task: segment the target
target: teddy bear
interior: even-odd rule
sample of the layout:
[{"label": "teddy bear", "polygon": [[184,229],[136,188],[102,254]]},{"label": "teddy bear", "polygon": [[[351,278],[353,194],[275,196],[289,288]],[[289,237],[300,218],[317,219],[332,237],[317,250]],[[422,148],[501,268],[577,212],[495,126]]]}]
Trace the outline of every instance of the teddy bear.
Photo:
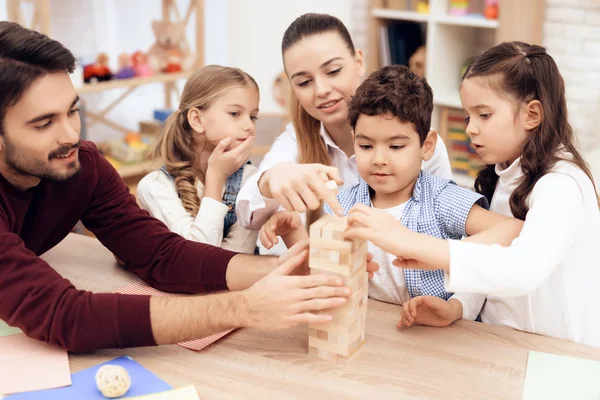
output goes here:
[{"label": "teddy bear", "polygon": [[[185,23],[181,21],[176,22],[164,20],[153,20],[152,27],[156,40],[147,53],[149,63],[152,69],[156,72],[173,72],[176,70],[186,69],[188,67],[190,52],[185,37]],[[179,60],[180,66],[173,66],[173,60]]]}]

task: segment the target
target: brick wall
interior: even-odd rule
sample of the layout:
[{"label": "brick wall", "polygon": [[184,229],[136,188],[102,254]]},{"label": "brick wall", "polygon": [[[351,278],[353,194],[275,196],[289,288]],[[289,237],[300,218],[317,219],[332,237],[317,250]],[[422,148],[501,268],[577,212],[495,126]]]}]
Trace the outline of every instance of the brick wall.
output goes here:
[{"label": "brick wall", "polygon": [[544,44],[557,63],[565,80],[570,120],[579,138],[579,146],[586,151],[593,147],[600,147],[600,133],[598,129],[600,122],[600,0],[547,0],[546,19],[544,30]]}]

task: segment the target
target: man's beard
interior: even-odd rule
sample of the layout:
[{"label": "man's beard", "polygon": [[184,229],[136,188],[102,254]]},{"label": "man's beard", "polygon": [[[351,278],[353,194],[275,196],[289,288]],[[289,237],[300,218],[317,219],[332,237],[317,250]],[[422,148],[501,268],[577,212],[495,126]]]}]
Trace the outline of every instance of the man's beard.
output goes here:
[{"label": "man's beard", "polygon": [[80,143],[70,146],[64,146],[55,150],[50,154],[47,162],[34,158],[30,158],[24,155],[4,136],[6,164],[18,174],[26,176],[32,176],[44,180],[55,182],[65,182],[73,179],[81,173],[81,166],[78,159],[68,164],[68,172],[63,172],[54,171],[50,163],[51,159],[68,154],[73,149],[79,148]]}]

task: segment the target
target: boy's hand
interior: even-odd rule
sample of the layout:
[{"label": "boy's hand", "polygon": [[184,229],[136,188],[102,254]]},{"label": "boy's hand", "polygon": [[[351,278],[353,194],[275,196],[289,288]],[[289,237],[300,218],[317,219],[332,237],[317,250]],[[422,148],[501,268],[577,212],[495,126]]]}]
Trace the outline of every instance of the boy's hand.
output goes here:
[{"label": "boy's hand", "polygon": [[462,305],[458,300],[452,299],[446,301],[440,298],[432,296],[418,296],[405,303],[402,308],[401,314],[401,318],[397,325],[398,328],[404,328],[412,326],[414,324],[438,327],[444,327],[449,325],[462,317]]},{"label": "boy's hand", "polygon": [[266,223],[261,228],[259,236],[262,244],[268,249],[270,249],[279,242],[278,235],[283,237],[289,235],[301,227],[302,223],[299,214],[293,211],[281,211],[272,215]]},{"label": "boy's hand", "polygon": [[343,235],[348,238],[359,238],[370,241],[384,251],[393,255],[400,256],[404,254],[402,246],[407,237],[411,232],[392,216],[386,211],[368,207],[362,204],[358,204],[349,211],[348,218],[348,228]]}]

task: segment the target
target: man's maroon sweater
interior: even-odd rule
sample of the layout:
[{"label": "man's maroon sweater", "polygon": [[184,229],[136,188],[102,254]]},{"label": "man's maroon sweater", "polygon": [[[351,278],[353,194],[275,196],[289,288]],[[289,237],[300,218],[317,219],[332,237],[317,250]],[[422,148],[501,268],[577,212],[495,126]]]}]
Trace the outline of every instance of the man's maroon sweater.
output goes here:
[{"label": "man's maroon sweater", "polygon": [[165,225],[140,208],[118,174],[92,143],[83,141],[78,154],[83,172],[71,181],[58,183],[43,180],[35,187],[25,191],[17,190],[0,174],[0,319],[23,330],[28,336],[58,345],[71,351],[85,352],[103,348],[116,348],[155,345],[150,319],[149,297],[117,294],[95,294],[77,289],[43,260],[38,257],[56,245],[69,233],[79,220],[111,251],[128,265],[131,270],[147,283],[160,290],[194,293],[228,289],[225,276],[228,263],[235,253],[205,244],[188,241],[169,231]]}]

